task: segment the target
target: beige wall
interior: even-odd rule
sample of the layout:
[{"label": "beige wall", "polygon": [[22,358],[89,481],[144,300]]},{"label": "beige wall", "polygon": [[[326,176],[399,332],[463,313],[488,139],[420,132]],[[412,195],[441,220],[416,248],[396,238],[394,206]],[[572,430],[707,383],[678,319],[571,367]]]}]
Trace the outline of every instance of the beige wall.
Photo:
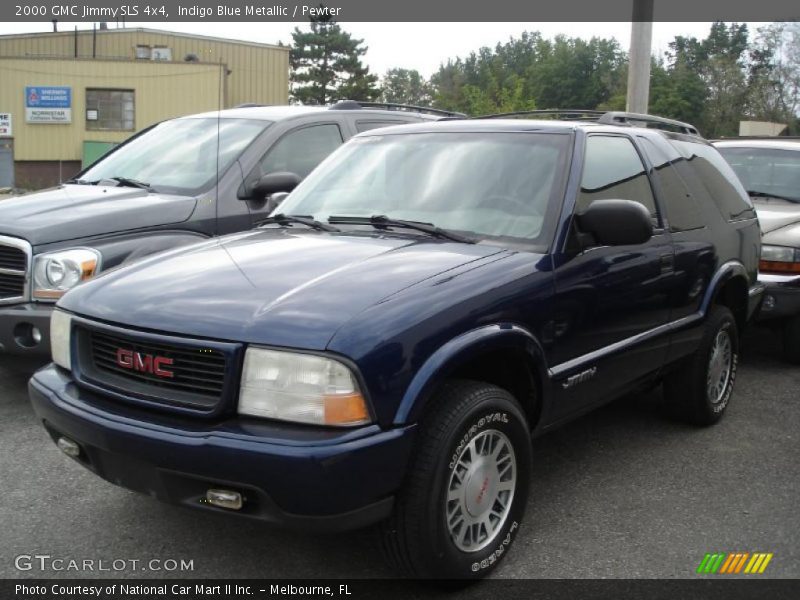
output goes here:
[{"label": "beige wall", "polygon": [[[82,144],[83,140],[117,142],[127,139],[134,132],[87,131],[85,113],[86,88],[133,89],[135,93],[135,122],[137,131],[167,118],[218,109],[223,67],[215,64],[89,60],[83,59],[17,59],[0,57],[0,112],[11,112],[13,120],[14,151],[15,161],[45,160],[80,160],[82,156]],[[68,124],[25,123],[25,86],[68,86],[72,88],[72,122]]]},{"label": "beige wall", "polygon": [[[99,59],[135,59],[135,47],[140,44],[151,46],[165,46],[171,48],[173,61],[183,63],[187,54],[195,54],[201,62],[226,64],[229,69],[227,107],[249,102],[264,104],[284,104],[288,103],[289,48],[275,45],[250,43],[200,36],[193,36],[146,29],[110,29],[96,31],[96,47],[94,54]],[[52,57],[75,58],[75,34],[71,30],[67,32],[0,36],[0,57]],[[93,58],[93,32],[81,30],[77,37],[77,54],[79,58]],[[153,61],[138,61],[149,64]]]}]

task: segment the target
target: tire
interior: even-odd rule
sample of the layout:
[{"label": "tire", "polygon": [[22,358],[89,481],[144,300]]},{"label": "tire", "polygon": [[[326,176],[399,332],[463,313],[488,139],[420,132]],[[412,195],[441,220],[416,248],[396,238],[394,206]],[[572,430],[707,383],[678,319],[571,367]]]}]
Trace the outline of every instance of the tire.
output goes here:
[{"label": "tire", "polygon": [[682,419],[697,425],[706,426],[714,424],[721,419],[729,403],[736,377],[739,349],[738,329],[733,315],[727,307],[716,305],[711,309],[706,321],[703,336],[695,353],[688,357],[680,368],[666,378],[664,384],[665,398],[671,410]]},{"label": "tire", "polygon": [[517,534],[526,505],[531,469],[531,440],[527,422],[520,407],[512,395],[500,388],[484,383],[458,380],[447,383],[432,401],[433,410],[426,415],[421,424],[415,451],[391,518],[382,525],[380,533],[382,549],[387,560],[400,573],[410,577],[451,579],[480,579],[492,571],[507,553]]},{"label": "tire", "polygon": [[783,331],[783,340],[784,358],[789,362],[795,364],[800,364],[800,315],[797,315],[785,321]]}]

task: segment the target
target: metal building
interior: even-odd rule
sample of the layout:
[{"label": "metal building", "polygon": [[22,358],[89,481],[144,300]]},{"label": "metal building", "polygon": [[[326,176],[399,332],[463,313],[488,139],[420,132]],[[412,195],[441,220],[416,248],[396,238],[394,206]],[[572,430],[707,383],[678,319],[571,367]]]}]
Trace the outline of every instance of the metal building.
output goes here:
[{"label": "metal building", "polygon": [[64,180],[131,135],[159,121],[176,116],[229,107],[244,103],[281,104],[288,103],[289,47],[138,28],[103,29],[0,36],[0,187],[41,188]]}]

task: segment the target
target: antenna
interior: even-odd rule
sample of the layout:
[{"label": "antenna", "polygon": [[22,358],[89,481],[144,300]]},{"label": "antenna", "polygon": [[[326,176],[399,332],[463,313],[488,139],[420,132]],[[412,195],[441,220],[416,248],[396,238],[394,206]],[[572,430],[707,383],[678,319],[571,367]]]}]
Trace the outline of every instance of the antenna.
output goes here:
[{"label": "antenna", "polygon": [[226,72],[220,56],[219,71],[218,106],[217,119],[216,154],[216,163],[215,167],[216,171],[215,180],[215,218],[214,227],[215,235],[219,235],[219,196],[220,174],[219,170],[220,166],[220,141],[221,119],[221,113],[223,101],[223,88]]}]

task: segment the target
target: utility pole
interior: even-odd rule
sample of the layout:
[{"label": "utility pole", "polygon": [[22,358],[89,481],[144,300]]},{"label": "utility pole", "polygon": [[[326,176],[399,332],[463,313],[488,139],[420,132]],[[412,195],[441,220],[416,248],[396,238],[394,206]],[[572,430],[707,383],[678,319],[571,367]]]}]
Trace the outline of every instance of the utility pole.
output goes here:
[{"label": "utility pole", "polygon": [[651,56],[653,9],[654,0],[633,0],[632,21],[626,105],[626,111],[646,114],[648,111]]}]

